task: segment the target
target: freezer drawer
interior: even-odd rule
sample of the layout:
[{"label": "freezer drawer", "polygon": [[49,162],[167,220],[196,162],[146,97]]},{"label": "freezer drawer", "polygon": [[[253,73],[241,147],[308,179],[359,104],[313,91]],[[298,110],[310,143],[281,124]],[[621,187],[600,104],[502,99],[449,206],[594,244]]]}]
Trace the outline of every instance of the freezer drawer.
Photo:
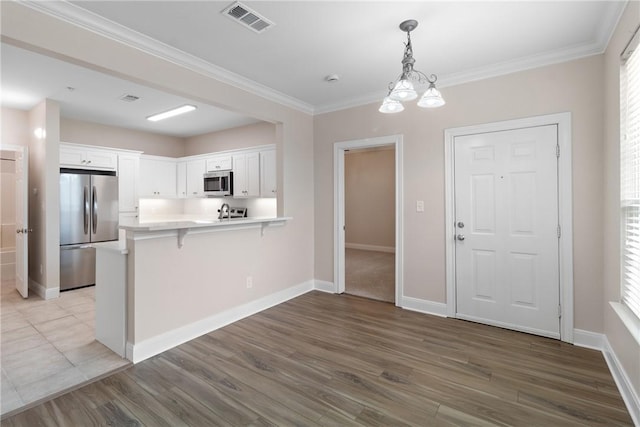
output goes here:
[{"label": "freezer drawer", "polygon": [[95,249],[86,245],[73,245],[69,246],[60,246],[60,290],[62,291],[95,284]]}]

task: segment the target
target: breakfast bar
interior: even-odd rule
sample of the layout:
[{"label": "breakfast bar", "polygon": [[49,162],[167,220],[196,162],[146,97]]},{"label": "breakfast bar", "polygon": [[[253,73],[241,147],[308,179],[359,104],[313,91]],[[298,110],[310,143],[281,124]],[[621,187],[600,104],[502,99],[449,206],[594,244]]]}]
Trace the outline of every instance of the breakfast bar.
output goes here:
[{"label": "breakfast bar", "polygon": [[[176,215],[147,221],[133,220],[120,223],[120,228],[126,231],[126,239],[107,247],[97,246],[97,264],[99,273],[96,284],[102,312],[108,312],[120,306],[125,328],[119,327],[114,331],[106,322],[96,325],[97,330],[109,330],[111,342],[118,342],[118,353],[122,351],[119,343],[126,342],[125,356],[134,363],[243,317],[259,306],[251,302],[262,297],[272,299],[274,278],[284,270],[277,268],[277,256],[269,248],[278,243],[287,230],[285,226],[291,217],[258,217],[223,219],[199,216]],[[110,342],[100,340],[111,348]],[[119,265],[127,268],[114,268]]]}]

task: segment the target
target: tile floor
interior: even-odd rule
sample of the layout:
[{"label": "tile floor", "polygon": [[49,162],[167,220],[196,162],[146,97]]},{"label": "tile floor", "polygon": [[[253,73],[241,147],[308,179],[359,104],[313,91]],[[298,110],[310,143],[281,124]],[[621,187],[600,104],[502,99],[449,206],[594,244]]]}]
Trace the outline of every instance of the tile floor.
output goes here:
[{"label": "tile floor", "polygon": [[3,415],[36,401],[82,383],[129,364],[128,362],[94,339],[95,297],[95,287],[63,292],[58,299],[44,300],[35,294],[24,300],[15,289],[15,281],[7,280],[1,283],[0,304],[1,413]]},{"label": "tile floor", "polygon": [[347,248],[345,251],[345,293],[377,300],[388,302],[395,302],[395,254],[382,252],[354,249]]}]

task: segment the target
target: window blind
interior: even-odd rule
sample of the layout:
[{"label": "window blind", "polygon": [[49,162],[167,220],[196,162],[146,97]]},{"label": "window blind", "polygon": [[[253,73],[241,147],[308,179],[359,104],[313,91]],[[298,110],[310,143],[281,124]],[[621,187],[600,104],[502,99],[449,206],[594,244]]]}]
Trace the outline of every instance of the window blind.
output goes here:
[{"label": "window blind", "polygon": [[622,61],[620,85],[621,140],[620,145],[621,163],[621,226],[623,251],[622,256],[621,301],[640,319],[640,49],[637,49],[640,36],[637,31],[622,55]]}]

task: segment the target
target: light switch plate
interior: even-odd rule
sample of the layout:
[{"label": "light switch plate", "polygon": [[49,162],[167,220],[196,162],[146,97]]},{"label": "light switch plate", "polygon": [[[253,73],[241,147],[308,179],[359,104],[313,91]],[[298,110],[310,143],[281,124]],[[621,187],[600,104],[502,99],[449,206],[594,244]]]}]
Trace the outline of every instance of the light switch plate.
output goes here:
[{"label": "light switch plate", "polygon": [[417,200],[416,203],[416,212],[424,212],[424,201],[422,200]]}]

